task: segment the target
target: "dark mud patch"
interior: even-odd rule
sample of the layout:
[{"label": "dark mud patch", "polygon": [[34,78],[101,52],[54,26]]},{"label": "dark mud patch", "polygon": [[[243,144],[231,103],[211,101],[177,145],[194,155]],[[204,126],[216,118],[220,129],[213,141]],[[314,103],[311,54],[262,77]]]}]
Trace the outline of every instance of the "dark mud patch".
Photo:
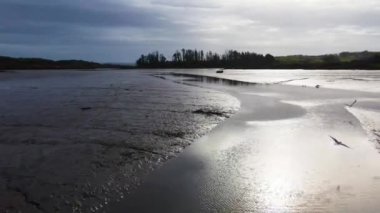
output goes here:
[{"label": "dark mud patch", "polygon": [[291,82],[296,81],[306,80],[309,78],[299,78],[295,79],[292,79],[280,81],[272,83],[270,84],[282,84]]},{"label": "dark mud patch", "polygon": [[184,138],[186,134],[185,132],[181,131],[168,131],[160,130],[158,131],[154,131],[153,134],[157,136],[163,137],[176,138]]},{"label": "dark mud patch", "polygon": [[208,83],[221,84],[231,86],[253,86],[258,84],[259,83],[241,81],[237,80],[227,79],[219,77],[207,76],[191,74],[174,73],[170,73],[167,75],[171,75],[177,77],[183,77],[187,79],[183,79],[184,81],[193,82],[201,82]]},{"label": "dark mud patch", "polygon": [[154,74],[155,75],[151,75],[151,76],[165,80],[167,79],[162,75],[158,75]]},{"label": "dark mud patch", "polygon": [[208,108],[200,108],[202,109],[198,109],[191,112],[195,114],[200,114],[208,116],[218,116],[228,118],[230,117],[232,113],[231,112],[221,111],[220,109]]},{"label": "dark mud patch", "polygon": [[42,212],[46,212],[45,210],[41,208],[41,204],[40,203],[35,201],[25,192],[20,188],[16,187],[13,187],[8,184],[6,189],[9,191],[13,191],[20,194],[26,204],[28,204],[35,208],[36,210]]},{"label": "dark mud patch", "polygon": [[380,130],[373,129],[372,132],[375,138],[374,139],[378,144],[379,146],[380,144]]}]

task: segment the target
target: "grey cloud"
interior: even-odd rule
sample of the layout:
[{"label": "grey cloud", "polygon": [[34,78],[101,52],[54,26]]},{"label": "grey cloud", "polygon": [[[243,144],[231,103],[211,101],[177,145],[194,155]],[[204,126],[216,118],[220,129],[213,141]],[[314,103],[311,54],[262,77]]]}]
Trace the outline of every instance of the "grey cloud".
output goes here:
[{"label": "grey cloud", "polygon": [[193,48],[223,51],[230,48],[276,54],[290,54],[301,53],[316,54],[342,50],[357,50],[361,44],[363,49],[372,49],[379,48],[378,23],[380,19],[379,7],[368,5],[377,5],[376,1],[364,0],[360,4],[352,5],[354,0],[338,1],[346,4],[338,3],[334,4],[327,0],[302,1],[296,0],[275,0],[271,1],[249,0],[197,0],[191,1],[181,0],[42,0],[0,0],[0,55],[6,55],[57,58],[78,58],[102,61],[133,61],[142,53],[155,50],[160,50],[169,56],[177,48]]},{"label": "grey cloud", "polygon": [[378,26],[378,20],[380,20],[380,11],[375,8],[360,8],[356,9],[354,8],[332,7],[307,7],[300,5],[275,5],[270,6],[260,4],[256,5],[252,5],[244,9],[237,7],[227,11],[227,13],[234,14],[238,14],[245,18],[251,19],[269,25],[292,29],[293,28],[314,28],[330,26],[347,25],[374,26]]},{"label": "grey cloud", "polygon": [[215,3],[206,1],[192,0],[194,1],[180,0],[176,1],[164,0],[154,0],[150,2],[155,5],[164,6],[174,7],[181,8],[187,8],[206,9],[211,9],[220,8],[220,6]]}]

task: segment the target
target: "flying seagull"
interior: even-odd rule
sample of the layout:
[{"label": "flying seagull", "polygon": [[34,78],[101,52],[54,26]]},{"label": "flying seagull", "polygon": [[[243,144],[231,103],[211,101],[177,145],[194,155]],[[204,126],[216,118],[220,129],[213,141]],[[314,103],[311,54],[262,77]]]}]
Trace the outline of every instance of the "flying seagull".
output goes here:
[{"label": "flying seagull", "polygon": [[349,108],[353,107],[354,104],[356,104],[357,100],[354,100],[354,102],[350,104],[346,104],[346,106],[351,107]]},{"label": "flying seagull", "polygon": [[343,146],[347,148],[352,148],[347,145],[339,141],[335,138],[331,136],[330,137],[335,143],[335,145],[339,145]]}]

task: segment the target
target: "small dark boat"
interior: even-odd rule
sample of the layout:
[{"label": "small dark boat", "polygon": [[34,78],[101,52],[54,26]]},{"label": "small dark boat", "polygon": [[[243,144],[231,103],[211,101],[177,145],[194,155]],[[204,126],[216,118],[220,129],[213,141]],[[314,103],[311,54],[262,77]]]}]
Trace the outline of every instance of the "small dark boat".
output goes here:
[{"label": "small dark boat", "polygon": [[217,73],[223,73],[224,71],[224,69],[220,69],[215,72]]}]

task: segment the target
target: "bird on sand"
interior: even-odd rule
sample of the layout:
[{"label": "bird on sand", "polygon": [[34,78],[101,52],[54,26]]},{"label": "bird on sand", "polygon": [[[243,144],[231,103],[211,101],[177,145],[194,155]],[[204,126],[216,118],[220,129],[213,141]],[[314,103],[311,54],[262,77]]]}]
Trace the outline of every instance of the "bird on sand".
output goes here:
[{"label": "bird on sand", "polygon": [[341,142],[335,138],[331,136],[330,137],[335,143],[335,145],[339,145],[343,146],[347,148],[352,148],[347,145]]}]

